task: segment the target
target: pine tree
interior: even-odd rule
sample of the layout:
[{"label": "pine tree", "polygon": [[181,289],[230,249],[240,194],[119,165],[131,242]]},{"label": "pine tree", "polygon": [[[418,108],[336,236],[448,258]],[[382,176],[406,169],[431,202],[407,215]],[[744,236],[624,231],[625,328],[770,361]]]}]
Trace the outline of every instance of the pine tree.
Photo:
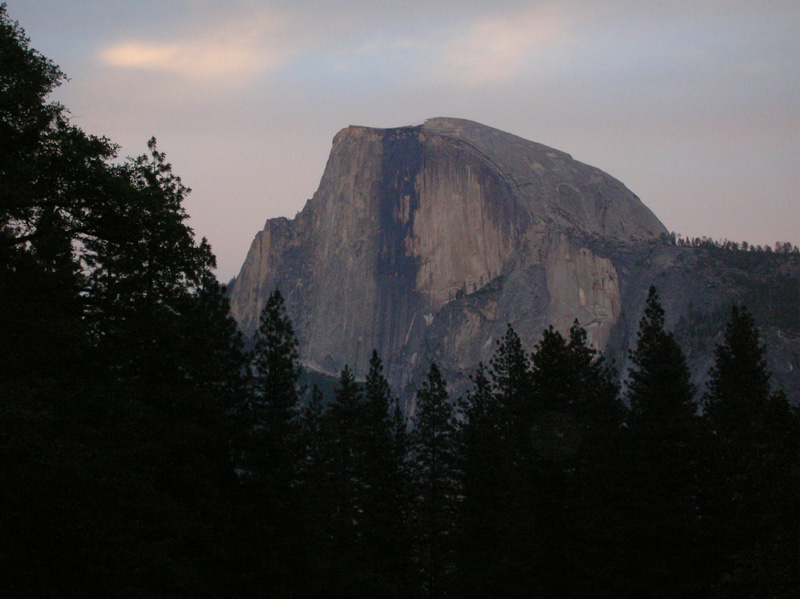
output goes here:
[{"label": "pine tree", "polygon": [[298,342],[280,290],[276,288],[270,295],[262,311],[254,341],[255,398],[254,402],[261,419],[258,423],[268,429],[272,428],[278,437],[292,437],[292,431],[300,394],[299,379],[301,371],[299,363]]},{"label": "pine tree", "polygon": [[614,441],[620,430],[623,412],[613,371],[598,352],[588,345],[586,332],[576,321],[571,328],[568,340],[552,327],[545,330],[531,357],[532,370],[531,375],[532,400],[538,409],[531,432],[536,461],[533,468],[532,507],[536,535],[540,540],[537,556],[539,572],[533,584],[542,595],[558,593],[581,597],[594,591],[608,592],[607,570],[611,569],[610,560],[613,550],[608,541],[614,513],[614,498],[608,486],[617,456]]},{"label": "pine tree", "polygon": [[702,571],[698,564],[703,559],[694,554],[702,549],[698,540],[697,499],[698,490],[697,471],[699,429],[693,401],[694,392],[685,358],[673,335],[665,330],[664,312],[655,287],[651,286],[637,336],[637,347],[630,355],[634,366],[628,374],[627,395],[630,405],[628,448],[631,459],[625,466],[629,469],[625,503],[628,511],[626,539],[628,558],[635,567],[635,575],[625,583],[630,585],[626,592],[644,592],[654,587],[668,589],[665,596],[683,597],[691,590],[697,590]]},{"label": "pine tree", "polygon": [[330,585],[331,556],[330,517],[332,498],[330,490],[331,476],[327,459],[326,430],[327,409],[322,392],[315,383],[299,411],[298,420],[298,458],[297,479],[292,508],[297,524],[298,542],[302,547],[301,555],[290,575],[299,577],[295,580],[294,593],[298,596],[320,596]]},{"label": "pine tree", "polygon": [[398,400],[393,394],[390,386],[384,375],[382,361],[374,349],[364,387],[364,405],[366,420],[365,448],[366,460],[365,478],[368,486],[368,515],[372,522],[371,526],[378,536],[387,537],[397,536],[398,528],[402,523],[401,505],[399,501],[404,493],[402,462],[405,452],[405,426]]},{"label": "pine tree", "polygon": [[717,555],[723,593],[739,593],[751,596],[790,597],[800,585],[798,558],[800,551],[800,510],[796,501],[800,493],[800,461],[797,456],[800,445],[800,429],[797,410],[791,408],[782,393],[771,391],[765,356],[766,351],[752,317],[746,308],[733,305],[724,333],[723,342],[717,346],[704,401],[704,416],[712,432],[710,485],[705,501],[717,547],[725,548]]},{"label": "pine tree", "polygon": [[464,418],[461,431],[465,478],[465,493],[468,504],[475,505],[476,515],[484,511],[496,498],[498,477],[501,471],[499,462],[500,456],[499,448],[503,439],[501,425],[503,414],[492,384],[489,380],[483,363],[479,363],[477,369],[471,376],[472,388],[467,391],[466,397],[460,408]]},{"label": "pine tree", "polygon": [[504,450],[504,431],[503,420],[506,416],[484,366],[481,362],[470,378],[472,383],[461,408],[464,420],[460,430],[464,497],[461,507],[461,520],[463,528],[457,540],[458,574],[456,595],[464,597],[484,597],[503,592],[503,586],[507,584],[508,573],[506,567],[508,550],[509,524],[506,514],[508,457]]},{"label": "pine tree", "polygon": [[245,395],[250,373],[250,357],[244,349],[244,341],[236,323],[230,313],[229,301],[225,294],[225,290],[211,273],[207,272],[202,277],[197,289],[183,301],[183,312],[178,320],[179,328],[177,332],[181,341],[182,353],[180,360],[183,378],[191,382],[193,386],[205,392],[221,409],[229,413],[236,409],[239,399]]},{"label": "pine tree", "polygon": [[276,288],[269,296],[261,314],[254,340],[251,390],[241,400],[238,410],[240,435],[233,440],[234,455],[240,482],[237,500],[236,523],[242,533],[239,538],[237,586],[243,594],[245,589],[260,588],[277,593],[297,593],[307,581],[300,573],[308,568],[307,541],[303,511],[297,509],[301,494],[302,451],[299,420],[300,374],[298,343],[280,291]]},{"label": "pine tree", "polygon": [[288,492],[296,473],[298,453],[298,431],[297,412],[300,394],[298,382],[300,374],[298,343],[280,291],[276,288],[270,295],[260,315],[259,326],[255,334],[252,367],[254,371],[252,395],[239,410],[244,422],[241,471],[248,477],[258,481],[257,486],[270,493],[275,493],[274,501],[288,501]]},{"label": "pine tree", "polygon": [[704,395],[704,411],[717,432],[729,436],[753,435],[757,430],[759,422],[768,411],[766,407],[772,398],[770,394],[770,376],[766,368],[765,349],[760,342],[759,335],[752,317],[746,308],[733,305],[731,309],[731,319],[726,325],[723,343],[718,345],[715,352],[715,363],[709,374],[708,390]]},{"label": "pine tree", "polygon": [[365,483],[363,511],[365,550],[363,564],[372,584],[374,596],[407,595],[412,591],[408,541],[404,521],[408,499],[408,485],[403,463],[406,443],[405,423],[397,399],[383,373],[383,366],[377,351],[373,350],[364,387],[365,435],[363,478]]},{"label": "pine tree", "polygon": [[365,483],[362,470],[365,462],[364,447],[365,429],[362,392],[351,369],[346,365],[341,373],[334,400],[329,408],[326,425],[326,442],[327,468],[329,476],[329,499],[331,507],[329,526],[334,543],[334,557],[343,561],[337,569],[346,572],[355,566],[345,561],[353,558],[363,532],[362,519]]},{"label": "pine tree", "polygon": [[[465,498],[465,508],[471,512],[476,508],[474,501],[487,504],[497,517],[482,534],[492,539],[492,547],[497,550],[485,552],[487,560],[480,569],[468,572],[475,584],[463,591],[467,594],[489,592],[488,585],[495,585],[491,592],[510,597],[524,595],[530,592],[529,582],[533,580],[530,555],[538,541],[532,533],[534,524],[531,431],[537,409],[532,399],[529,359],[516,332],[508,324],[505,334],[498,342],[486,379],[478,378],[476,405],[484,404],[486,408],[488,444],[481,444],[482,449],[490,453],[464,466],[469,468],[469,485],[472,498]],[[466,434],[474,437],[483,434],[474,430],[471,424],[467,424]],[[475,448],[468,449],[468,455],[474,455]],[[480,419],[478,411],[471,415]],[[490,480],[493,489],[486,488]],[[486,395],[489,391],[492,395],[491,399]]]},{"label": "pine tree", "polygon": [[382,372],[383,368],[377,352],[373,351],[368,375],[363,386],[356,382],[352,370],[346,366],[342,372],[334,400],[324,418],[323,433],[323,449],[325,464],[326,521],[322,524],[329,540],[324,563],[328,564],[326,592],[338,595],[382,596],[404,594],[409,589],[410,567],[404,523],[405,502],[408,492],[402,467],[404,444],[403,431],[397,422],[397,403]]},{"label": "pine tree", "polygon": [[674,429],[679,436],[689,422],[693,422],[696,409],[693,400],[694,392],[684,354],[672,335],[665,330],[664,312],[655,287],[651,286],[648,293],[644,315],[640,322],[636,348],[630,355],[634,366],[628,374],[627,388],[631,411],[631,424],[641,429],[648,429],[661,436]]},{"label": "pine tree", "polygon": [[[323,393],[315,383],[311,390],[308,400],[300,409],[299,420],[301,456],[300,475],[302,484],[315,487],[322,481],[324,469],[323,429],[326,412]],[[319,495],[313,491],[305,490],[306,495]]]},{"label": "pine tree", "polygon": [[411,509],[411,527],[414,546],[414,557],[419,568],[425,594],[431,597],[447,596],[454,570],[454,546],[458,527],[457,516],[462,493],[462,487],[456,422],[444,379],[435,363],[432,363],[427,378],[417,390],[416,407],[413,419],[414,428],[410,434],[408,455],[410,482],[414,497]]},{"label": "pine tree", "polygon": [[530,424],[533,407],[530,401],[530,373],[528,357],[523,348],[519,337],[509,323],[505,335],[498,341],[498,345],[490,364],[490,376],[498,403],[505,412],[501,426],[507,427],[506,435],[527,437],[528,428]]}]

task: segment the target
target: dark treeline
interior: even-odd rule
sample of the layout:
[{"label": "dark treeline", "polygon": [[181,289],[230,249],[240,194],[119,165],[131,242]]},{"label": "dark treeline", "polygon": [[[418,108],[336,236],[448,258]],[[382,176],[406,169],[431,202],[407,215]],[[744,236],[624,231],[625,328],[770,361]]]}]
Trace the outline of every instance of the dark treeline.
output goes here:
[{"label": "dark treeline", "polygon": [[65,77],[54,64],[36,52],[0,4],[0,597],[687,597],[792,597],[798,581],[798,414],[770,384],[755,323],[745,308],[733,306],[706,390],[692,388],[681,349],[667,330],[656,291],[651,290],[624,388],[613,368],[587,344],[585,331],[576,323],[566,338],[550,327],[530,353],[510,326],[490,363],[477,369],[465,398],[449,397],[446,382],[434,363],[417,390],[411,414],[402,414],[375,353],[365,382],[344,368],[333,397],[301,387],[297,340],[277,289],[264,306],[252,351],[247,352],[213,273],[214,256],[186,225],[185,189],[152,139],[144,156],[119,160],[114,144],[73,127],[63,106],[46,98]]},{"label": "dark treeline", "polygon": [[[624,389],[616,383],[617,374],[587,342],[586,332],[576,322],[566,338],[550,327],[529,354],[510,325],[488,366],[479,365],[466,398],[451,398],[436,363],[418,388],[412,414],[406,422],[383,375],[380,358],[374,352],[366,382],[358,384],[348,366],[342,371],[334,397],[325,400],[316,387],[302,400],[295,338],[277,289],[269,298],[256,334],[251,419],[243,433],[253,454],[233,454],[239,464],[238,484],[253,512],[246,521],[263,525],[246,556],[247,572],[259,572],[266,587],[244,586],[240,592],[259,588],[290,596],[548,597],[627,596],[792,597],[798,585],[798,446],[798,415],[780,392],[771,391],[756,327],[746,308],[734,306],[699,406],[681,348],[665,325],[656,289],[651,287]],[[266,562],[257,546],[272,538]]]},{"label": "dark treeline", "polygon": [[797,245],[787,242],[775,241],[774,246],[768,245],[750,244],[746,241],[738,242],[726,239],[716,240],[705,236],[692,238],[688,237],[684,238],[679,234],[673,232],[669,234],[662,234],[660,240],[671,245],[682,247],[690,247],[695,248],[762,253],[791,254],[800,254],[800,249]]}]

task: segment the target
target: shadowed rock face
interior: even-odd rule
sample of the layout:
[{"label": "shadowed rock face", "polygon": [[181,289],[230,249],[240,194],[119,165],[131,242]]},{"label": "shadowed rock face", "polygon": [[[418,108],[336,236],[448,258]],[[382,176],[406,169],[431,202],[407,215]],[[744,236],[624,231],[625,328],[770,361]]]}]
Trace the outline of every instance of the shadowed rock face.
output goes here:
[{"label": "shadowed rock face", "polygon": [[[271,219],[255,239],[232,292],[232,312],[246,334],[252,334],[266,297],[276,285],[281,287],[297,328],[304,364],[335,375],[347,363],[363,376],[373,346],[383,357],[394,383],[405,381],[426,353],[430,329],[444,306],[476,292],[501,279],[510,280],[510,291],[482,316],[495,326],[467,324],[454,333],[458,343],[447,350],[455,356],[466,346],[482,346],[505,325],[508,301],[525,305],[540,328],[551,322],[565,332],[577,316],[589,329],[591,341],[602,348],[620,313],[618,278],[612,263],[569,241],[569,235],[591,235],[620,239],[652,239],[667,231],[655,216],[621,183],[597,169],[577,162],[564,153],[470,121],[438,118],[419,126],[384,130],[350,126],[337,135],[318,190],[295,220]],[[521,276],[524,291],[514,291]]]},{"label": "shadowed rock face", "polygon": [[337,133],[319,189],[294,220],[270,219],[254,240],[231,295],[232,313],[246,334],[252,334],[267,296],[278,285],[283,292],[300,341],[301,360],[306,366],[335,376],[348,363],[359,377],[365,376],[372,348],[376,348],[384,361],[388,378],[397,390],[416,378],[434,358],[456,382],[481,360],[488,361],[508,322],[512,324],[530,349],[549,323],[565,333],[577,318],[597,348],[606,348],[623,358],[635,335],[641,289],[655,280],[660,262],[652,262],[658,238],[668,232],[650,210],[620,182],[599,170],[571,159],[570,155],[483,125],[459,119],[436,118],[421,126],[390,129],[350,127]]}]

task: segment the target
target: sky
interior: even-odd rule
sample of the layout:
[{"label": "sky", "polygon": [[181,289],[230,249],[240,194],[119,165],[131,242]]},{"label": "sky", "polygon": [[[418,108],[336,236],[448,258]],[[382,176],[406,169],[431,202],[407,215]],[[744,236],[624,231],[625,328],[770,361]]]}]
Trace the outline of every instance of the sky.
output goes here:
[{"label": "sky", "polygon": [[255,234],[274,216],[294,217],[318,187],[335,133],[350,125],[389,127],[417,124],[435,116],[466,118],[554,147],[623,181],[674,233],[770,245],[779,240],[800,244],[800,3],[796,0],[682,0],[651,2],[636,0],[483,1],[469,0],[306,1],[204,0],[8,0],[8,13],[25,29],[32,46],[59,65],[70,79],[53,96],[70,110],[73,124],[120,144],[122,157],[142,154],[153,135],[176,172],[193,191],[185,203],[193,230],[209,240],[218,259],[217,275],[223,283],[238,273]]}]

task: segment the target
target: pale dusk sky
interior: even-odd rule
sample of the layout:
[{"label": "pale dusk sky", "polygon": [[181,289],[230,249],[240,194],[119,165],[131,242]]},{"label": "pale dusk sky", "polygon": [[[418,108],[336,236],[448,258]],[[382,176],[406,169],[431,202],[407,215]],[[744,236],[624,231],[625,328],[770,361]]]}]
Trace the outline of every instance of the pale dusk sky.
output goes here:
[{"label": "pale dusk sky", "polygon": [[351,124],[382,127],[416,124],[435,116],[467,118],[561,150],[620,179],[675,233],[771,244],[779,240],[800,244],[800,2],[755,0],[637,2],[632,0],[582,1],[404,2],[196,0],[10,0],[7,12],[24,27],[32,46],[57,63],[70,79],[54,95],[70,109],[74,125],[120,143],[122,156],[142,153],[153,135],[184,182],[193,189],[186,206],[196,233],[209,239],[219,261],[218,275],[223,282],[238,273],[252,239],[268,217],[294,216],[317,188],[335,132]]}]

